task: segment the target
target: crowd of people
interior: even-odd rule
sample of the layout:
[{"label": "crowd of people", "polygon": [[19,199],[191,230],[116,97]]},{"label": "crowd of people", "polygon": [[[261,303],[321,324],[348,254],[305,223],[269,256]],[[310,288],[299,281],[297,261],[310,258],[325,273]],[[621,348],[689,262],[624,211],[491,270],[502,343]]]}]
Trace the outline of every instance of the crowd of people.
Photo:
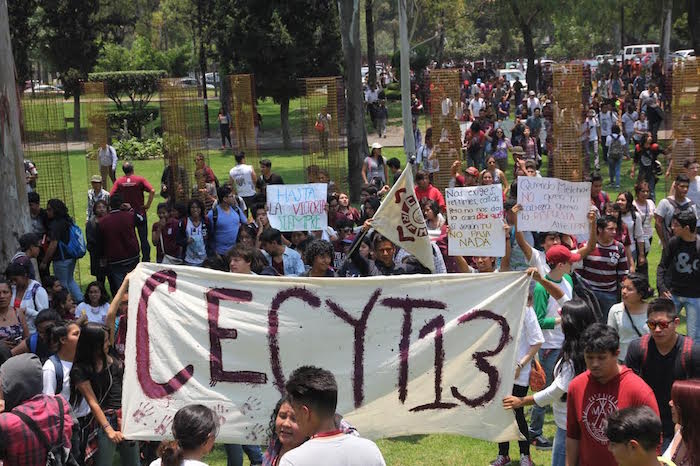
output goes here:
[{"label": "crowd of people", "polygon": [[[518,443],[520,465],[531,465],[530,448],[553,449],[552,465],[642,465],[659,451],[677,466],[700,464],[700,434],[692,419],[700,413],[700,346],[693,342],[700,337],[700,237],[697,232],[698,161],[687,159],[668,196],[656,202],[657,163],[663,157],[649,110],[665,104],[656,91],[658,80],[640,88],[626,66],[610,69],[592,95],[581,135],[591,186],[588,234],[583,238],[557,231],[533,232],[518,230],[517,177],[538,177],[543,155],[548,151],[550,88],[538,97],[533,89],[523,101],[522,89],[498,79],[464,78],[461,104],[442,101],[445,116],[471,122],[455,148],[428,127],[423,141],[415,124],[417,156],[404,170],[413,170],[415,192],[430,235],[435,273],[485,273],[511,270],[528,272],[533,278],[515,360],[513,393],[502,401],[504,409],[512,409],[524,439]],[[311,277],[358,277],[432,273],[421,261],[371,227],[382,198],[402,173],[400,160],[384,158],[380,143],[374,143],[360,170],[364,183],[358,208],[328,179],[327,226],[324,230],[283,232],[271,226],[265,197],[267,185],[284,184],[269,160],[261,160],[257,172],[239,152],[226,180],[220,181],[200,153],[196,157],[193,189],[181,181],[176,167],[163,174],[156,221],[149,236],[147,217],[157,192],[130,161],[121,165],[123,176],[115,177],[116,155],[106,146],[100,149],[105,168],[91,178],[84,231],[94,280],[83,291],[73,276],[81,254],[78,221],[59,198],[47,200],[45,210],[36,191],[27,195],[32,230],[20,238],[20,247],[0,282],[0,441],[0,458],[7,466],[45,464],[47,444],[61,444],[79,464],[111,465],[118,450],[123,466],[146,463],[195,466],[214,444],[218,428],[216,417],[203,405],[182,408],[173,421],[173,441],[160,445],[124,439],[120,423],[129,275],[139,262],[155,259],[158,263],[210,268],[240,274]],[[266,451],[255,445],[225,445],[229,465],[240,465],[244,451],[252,464],[285,465],[338,464],[384,465],[381,452],[336,413],[337,387],[331,368],[301,367],[290,376],[284,397],[273,408]],[[444,195],[432,182],[438,172],[449,170],[452,187],[502,184],[506,256],[452,257],[448,251],[449,226]],[[613,199],[604,190],[599,165],[599,142],[610,173],[610,187],[620,187],[620,160],[634,158],[635,192],[621,192]],[[648,251],[661,247],[663,256],[656,270],[658,297],[649,286]],[[551,404],[557,431],[552,442],[543,434],[545,407]],[[500,443],[493,466],[510,465],[509,443]],[[451,167],[440,167],[434,154],[446,146],[455,155]],[[506,138],[502,122],[510,117],[512,99],[516,123]],[[681,311],[685,310],[687,335],[678,333]],[[507,173],[509,153],[513,160],[512,184]],[[102,188],[107,175],[115,181],[109,191]],[[523,407],[533,405],[529,423]],[[539,375],[538,391],[528,395]]]}]

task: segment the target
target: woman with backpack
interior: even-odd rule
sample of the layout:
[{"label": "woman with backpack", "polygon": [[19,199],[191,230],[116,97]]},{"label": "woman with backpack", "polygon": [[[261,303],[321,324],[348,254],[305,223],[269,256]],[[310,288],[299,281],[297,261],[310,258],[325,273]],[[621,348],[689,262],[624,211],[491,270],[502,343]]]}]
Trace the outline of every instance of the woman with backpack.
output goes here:
[{"label": "woman with backpack", "polygon": [[630,247],[631,253],[636,265],[636,271],[642,273],[646,276],[648,272],[648,266],[646,257],[645,242],[642,217],[634,205],[634,198],[631,192],[627,191],[619,194],[616,200],[621,209],[621,217],[622,221],[626,226],[629,233],[631,242]]},{"label": "woman with backpack", "polygon": [[117,449],[120,454],[120,463],[124,466],[139,466],[140,460],[138,442],[125,440],[121,428],[122,423],[120,418],[122,405],[121,400],[124,371],[124,364],[109,354],[109,335],[102,325],[87,323],[82,326],[77,345],[75,359],[70,373],[71,381],[70,401],[74,406],[83,399],[87,400],[92,415],[91,424],[86,430],[87,445],[86,460],[94,454],[94,466],[111,466]]},{"label": "woman with backpack", "polygon": [[210,223],[208,218],[204,216],[205,211],[204,204],[198,199],[193,199],[189,201],[187,209],[188,215],[181,219],[178,226],[177,243],[182,249],[184,264],[192,266],[201,266],[207,256],[207,246],[211,229]]},{"label": "woman with backpack", "polygon": [[564,466],[566,462],[567,394],[569,384],[573,378],[585,371],[586,367],[583,348],[580,341],[580,336],[589,325],[593,324],[596,320],[593,312],[585,302],[577,298],[564,303],[561,310],[561,325],[564,336],[564,340],[562,348],[554,369],[554,380],[551,385],[534,394],[523,397],[511,396],[504,398],[503,405],[505,409],[518,409],[528,405],[536,404],[541,407],[551,404],[557,429],[555,435],[552,456],[552,466]]},{"label": "woman with backpack", "polygon": [[655,189],[657,178],[662,173],[657,173],[657,158],[662,152],[658,144],[654,142],[651,133],[647,133],[643,137],[641,143],[635,146],[635,152],[632,169],[630,175],[634,179],[637,172],[636,178],[638,182],[645,181],[649,184],[650,198],[655,201]]},{"label": "woman with backpack", "polygon": [[68,250],[68,245],[71,241],[73,233],[72,228],[75,224],[73,220],[68,214],[68,210],[64,202],[58,199],[49,199],[46,211],[49,220],[48,229],[48,236],[49,244],[44,257],[40,264],[40,270],[47,271],[50,263],[53,262],[54,272],[65,288],[69,290],[76,302],[82,302],[83,298],[82,292],[74,277],[75,268],[78,257],[74,257]]},{"label": "woman with backpack", "polygon": [[34,280],[29,277],[29,264],[11,263],[7,268],[5,275],[13,284],[12,289],[12,301],[15,308],[22,309],[24,312],[29,332],[30,335],[36,332],[34,321],[37,315],[40,311],[49,307],[49,301],[47,292],[38,281]]},{"label": "woman with backpack", "polygon": [[610,181],[610,186],[614,186],[616,189],[620,189],[620,176],[622,159],[623,159],[627,152],[627,143],[624,136],[620,133],[620,126],[614,125],[611,130],[611,134],[607,136],[605,143],[607,148],[608,162]]}]

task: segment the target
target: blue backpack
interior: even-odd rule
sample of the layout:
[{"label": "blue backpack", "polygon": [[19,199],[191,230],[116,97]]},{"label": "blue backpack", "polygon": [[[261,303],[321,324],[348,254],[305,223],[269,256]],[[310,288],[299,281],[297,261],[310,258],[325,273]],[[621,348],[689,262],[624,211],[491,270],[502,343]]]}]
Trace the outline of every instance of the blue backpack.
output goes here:
[{"label": "blue backpack", "polygon": [[69,239],[67,243],[59,241],[59,247],[63,259],[79,259],[85,256],[86,252],[86,243],[81,229],[75,223],[71,223],[69,230]]}]

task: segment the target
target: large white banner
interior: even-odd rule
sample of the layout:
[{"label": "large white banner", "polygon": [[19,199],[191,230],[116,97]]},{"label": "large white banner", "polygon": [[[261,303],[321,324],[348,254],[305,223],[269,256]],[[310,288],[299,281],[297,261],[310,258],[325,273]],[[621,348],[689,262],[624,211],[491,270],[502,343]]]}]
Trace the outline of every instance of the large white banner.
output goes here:
[{"label": "large white banner", "polygon": [[327,226],[328,214],[326,210],[327,198],[327,183],[315,183],[313,184],[278,185],[267,185],[266,193],[268,216],[271,226],[281,231],[312,231],[325,230]]},{"label": "large white banner", "polygon": [[516,352],[530,277],[520,272],[485,274],[423,275],[418,285],[415,276],[360,278],[307,278],[240,275],[189,267],[141,263],[130,278],[125,377],[123,387],[123,427],[126,438],[157,440],[169,435],[174,412],[186,404],[201,403],[213,408],[222,422],[218,441],[245,444],[266,443],[265,431],[289,373],[301,365],[315,365],[333,371],[339,386],[338,410],[367,438],[377,438],[426,433],[454,433],[498,442],[520,438],[512,410],[503,410],[501,400],[512,392]]},{"label": "large white banner", "polygon": [[591,182],[570,182],[555,178],[541,178],[520,176],[518,180],[517,201],[523,207],[518,213],[518,230],[523,231],[539,231],[543,232],[552,231],[577,235],[589,233],[589,223],[587,217],[591,203],[590,197],[591,187]]},{"label": "large white banner", "polygon": [[449,224],[448,247],[449,256],[480,256],[501,257],[505,256],[505,236],[503,214],[503,193],[501,184],[482,186],[454,188],[445,188],[446,212]]}]

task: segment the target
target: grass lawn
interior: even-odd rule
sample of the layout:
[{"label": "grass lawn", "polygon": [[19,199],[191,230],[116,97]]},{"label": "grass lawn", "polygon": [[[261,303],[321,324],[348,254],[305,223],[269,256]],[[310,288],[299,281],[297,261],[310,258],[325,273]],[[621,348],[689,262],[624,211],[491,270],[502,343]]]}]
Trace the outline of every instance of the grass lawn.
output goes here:
[{"label": "grass lawn", "polygon": [[[389,465],[471,465],[480,466],[488,464],[497,455],[497,446],[493,443],[455,435],[417,435],[379,440],[378,444]],[[275,151],[261,153],[272,162],[272,170],[283,177],[286,183],[303,183],[303,161],[300,153]],[[84,224],[86,204],[87,180],[85,160],[83,152],[71,152],[69,158],[73,181],[76,216],[80,225]],[[235,162],[231,151],[210,150],[210,165],[221,181],[227,179],[228,172]],[[135,161],[136,173],[147,178],[159,192],[158,186],[163,167],[163,160]],[[660,246],[655,243],[649,256],[650,268],[650,280],[655,283],[656,267],[660,259]],[[223,448],[218,447],[204,460],[209,464],[220,466],[225,465],[226,459]],[[89,273],[89,260],[87,256],[80,261],[80,280],[83,287],[93,279]],[[551,461],[551,453],[533,450],[532,455],[537,465],[548,465]],[[404,162],[405,158],[402,148],[385,148],[384,153],[387,158],[395,156]],[[545,423],[545,434],[550,438],[554,436],[555,427],[552,416],[548,413]],[[148,216],[149,226],[157,219],[155,206],[161,200],[157,195]],[[632,190],[633,182],[629,176],[623,176],[622,181],[622,190]],[[657,185],[657,199],[664,198],[664,182]],[[517,445],[513,441],[510,449],[514,459],[518,457]],[[629,173],[630,162],[623,162],[622,173]],[[609,192],[611,199],[615,199],[617,192]],[[607,168],[603,168],[603,174],[607,175]]]}]

